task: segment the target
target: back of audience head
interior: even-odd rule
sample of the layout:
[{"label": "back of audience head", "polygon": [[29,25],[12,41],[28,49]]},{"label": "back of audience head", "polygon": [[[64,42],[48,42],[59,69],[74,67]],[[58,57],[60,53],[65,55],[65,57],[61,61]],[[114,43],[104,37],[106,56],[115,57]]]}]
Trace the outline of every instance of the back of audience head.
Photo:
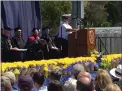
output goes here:
[{"label": "back of audience head", "polygon": [[45,78],[44,80],[44,75],[42,75],[38,72],[35,72],[33,76],[33,80],[34,84],[36,87],[37,88],[41,88],[39,87],[43,86],[44,82]]},{"label": "back of audience head", "polygon": [[110,76],[107,71],[103,69],[99,69],[96,74],[95,83],[95,88],[98,89],[104,89],[107,85],[112,83],[112,80]]},{"label": "back of audience head", "polygon": [[122,77],[119,81],[119,85],[122,91]]},{"label": "back of audience head", "polygon": [[58,81],[57,80],[53,80],[49,85],[48,87],[48,91],[64,91],[63,85]]},{"label": "back of audience head", "polygon": [[34,73],[38,72],[37,71],[37,69],[36,68],[32,68],[30,74],[31,77],[33,77]]},{"label": "back of audience head", "polygon": [[118,80],[122,78],[122,64],[120,64],[116,67],[118,68],[114,68],[110,70],[110,75],[112,76],[113,80],[117,81]]},{"label": "back of audience head", "polygon": [[110,83],[112,84],[108,84],[105,89],[104,91],[121,91],[120,87],[116,84]]},{"label": "back of audience head", "polygon": [[13,86],[16,80],[15,74],[11,72],[7,72],[3,73],[3,76],[5,76],[9,78],[12,86]]},{"label": "back of audience head", "polygon": [[33,87],[33,82],[32,77],[31,77],[27,75],[25,76],[21,76],[18,82],[18,86],[20,89],[20,91],[32,91]]},{"label": "back of audience head", "polygon": [[120,79],[118,80],[120,81],[115,81],[114,83],[118,85],[122,91],[122,78]]},{"label": "back of audience head", "polygon": [[83,77],[87,77],[91,79],[91,75],[87,72],[80,72],[78,75],[77,79],[79,79]]},{"label": "back of audience head", "polygon": [[52,71],[50,74],[51,81],[52,80],[56,80],[60,81],[61,76],[61,72],[58,70],[56,71]]},{"label": "back of audience head", "polygon": [[1,79],[1,91],[12,91],[11,83],[9,78],[5,76],[2,76]]},{"label": "back of audience head", "polygon": [[76,80],[78,75],[80,72],[85,72],[84,66],[81,64],[75,64],[73,67],[72,73],[75,78]]},{"label": "back of audience head", "polygon": [[87,72],[82,72],[84,73],[80,72],[78,76],[77,83],[77,88],[76,86],[77,90],[78,91],[93,91],[94,89],[93,85],[90,74]]}]

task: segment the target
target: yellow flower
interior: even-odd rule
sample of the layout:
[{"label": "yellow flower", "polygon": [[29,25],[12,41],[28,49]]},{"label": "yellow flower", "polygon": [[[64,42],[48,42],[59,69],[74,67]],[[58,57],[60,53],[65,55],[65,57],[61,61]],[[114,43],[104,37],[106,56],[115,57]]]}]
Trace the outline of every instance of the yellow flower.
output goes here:
[{"label": "yellow flower", "polygon": [[[23,62],[19,61],[21,62],[12,62],[2,63],[2,72],[7,71],[5,70],[9,71],[10,68],[16,68],[20,67],[23,68],[21,67],[28,68],[30,66],[38,66],[36,65],[41,66],[42,64],[42,70],[44,71],[48,71],[54,69],[59,69],[66,68],[70,65],[74,63],[81,62],[85,62],[89,61],[88,62],[90,61],[94,63],[96,63],[96,57],[98,54],[99,53],[95,50],[94,50],[90,57],[84,57],[80,56],[82,57],[70,58],[66,57],[66,58],[55,59],[43,60],[35,61],[35,60]],[[112,54],[108,55],[103,55],[102,59],[101,57],[103,63],[107,63],[108,64],[116,58],[119,60],[121,57],[122,59],[122,54]],[[15,70],[14,72],[15,74],[19,74],[19,70]],[[50,64],[52,68],[50,70],[48,67]]]},{"label": "yellow flower", "polygon": [[20,71],[17,69],[16,69],[12,72],[15,74],[20,74]]}]

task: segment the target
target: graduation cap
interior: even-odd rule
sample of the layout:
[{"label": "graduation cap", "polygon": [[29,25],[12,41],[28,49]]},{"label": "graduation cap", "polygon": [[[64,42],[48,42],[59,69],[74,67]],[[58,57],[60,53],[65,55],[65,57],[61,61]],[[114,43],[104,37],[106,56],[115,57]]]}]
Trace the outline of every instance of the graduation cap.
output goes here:
[{"label": "graduation cap", "polygon": [[14,28],[14,31],[17,32],[17,31],[21,31],[21,28],[19,27]]},{"label": "graduation cap", "polygon": [[34,32],[39,29],[37,28],[33,28],[31,32]]},{"label": "graduation cap", "polygon": [[12,28],[8,27],[4,27],[4,30],[12,31]]}]

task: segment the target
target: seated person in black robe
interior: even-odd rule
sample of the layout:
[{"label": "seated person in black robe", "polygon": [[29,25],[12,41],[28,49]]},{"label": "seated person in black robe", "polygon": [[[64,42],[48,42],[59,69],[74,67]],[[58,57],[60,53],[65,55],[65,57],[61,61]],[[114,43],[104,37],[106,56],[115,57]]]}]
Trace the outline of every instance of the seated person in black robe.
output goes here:
[{"label": "seated person in black robe", "polygon": [[32,60],[36,59],[34,60],[42,59],[44,55],[43,56],[43,52],[46,50],[45,47],[46,49],[45,44],[46,46],[45,41],[41,40],[39,36],[39,32],[37,28],[33,28],[32,33],[31,37],[30,35],[29,37],[25,47],[26,48],[28,49],[27,54],[27,58],[28,60]]},{"label": "seated person in black robe", "polygon": [[12,29],[9,27],[5,27],[2,32],[1,39],[1,58],[2,62],[10,62],[11,60],[11,55],[10,55],[12,50],[16,51],[19,49],[16,47],[12,47],[10,37],[9,39],[10,35]]},{"label": "seated person in black robe", "polygon": [[[14,29],[14,33],[15,35],[16,36],[12,37],[11,42],[13,47],[16,47],[20,49],[24,49],[25,47],[25,42],[22,37],[22,32],[21,28],[18,27]],[[14,56],[13,61],[17,61],[24,60],[24,55],[25,57],[24,53],[26,52],[15,51],[10,52],[12,53],[12,56]]]},{"label": "seated person in black robe", "polygon": [[25,46],[25,42],[22,37],[22,32],[21,28],[17,27],[19,28],[16,28],[14,29],[15,35],[16,36],[12,37],[11,42],[13,47],[18,47],[16,48],[23,49]]},{"label": "seated person in black robe", "polygon": [[49,53],[50,57],[48,58],[58,58],[59,56],[60,51],[59,50],[56,46],[53,40],[50,36],[49,34],[50,30],[50,27],[47,26],[42,29],[43,33],[41,37],[42,39],[46,40],[47,43],[49,47],[50,52],[49,50]]}]

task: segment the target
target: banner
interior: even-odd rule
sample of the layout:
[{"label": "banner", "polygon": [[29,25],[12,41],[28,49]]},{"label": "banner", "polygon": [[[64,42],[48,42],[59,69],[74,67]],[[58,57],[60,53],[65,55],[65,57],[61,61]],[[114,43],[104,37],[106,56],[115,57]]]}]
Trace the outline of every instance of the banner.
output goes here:
[{"label": "banner", "polygon": [[[4,26],[8,26],[12,28],[13,30],[16,27],[21,27],[22,29],[23,39],[27,40],[28,36],[30,36],[31,30],[34,28],[41,28],[41,17],[40,6],[39,1],[2,1],[1,4],[1,19],[3,26],[2,24],[2,28]],[[14,31],[12,31],[11,38],[14,34]]]}]

